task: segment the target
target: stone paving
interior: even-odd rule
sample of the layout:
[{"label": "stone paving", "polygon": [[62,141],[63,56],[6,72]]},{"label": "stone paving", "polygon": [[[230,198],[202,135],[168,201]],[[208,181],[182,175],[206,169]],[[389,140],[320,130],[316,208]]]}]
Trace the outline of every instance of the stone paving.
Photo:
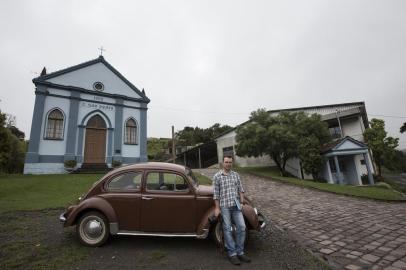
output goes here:
[{"label": "stone paving", "polygon": [[[406,269],[406,203],[393,203],[362,199],[328,193],[286,184],[255,176],[242,174],[241,176],[248,196],[253,200],[258,209],[277,226],[287,231],[312,252],[328,261],[331,266],[337,269],[359,270],[357,269],[390,270]],[[201,172],[207,176],[212,177],[217,169],[202,169]]]}]

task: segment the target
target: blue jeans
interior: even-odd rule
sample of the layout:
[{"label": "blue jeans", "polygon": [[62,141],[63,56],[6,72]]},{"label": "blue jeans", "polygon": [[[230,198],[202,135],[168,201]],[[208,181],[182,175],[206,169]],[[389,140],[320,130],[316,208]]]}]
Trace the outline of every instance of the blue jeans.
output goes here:
[{"label": "blue jeans", "polygon": [[[225,246],[228,252],[228,256],[243,255],[244,253],[244,245],[246,234],[246,228],[243,216],[242,211],[235,206],[227,208],[222,206],[221,213],[223,221],[223,229]],[[236,228],[236,240],[233,239],[232,228],[232,223],[234,223]]]}]

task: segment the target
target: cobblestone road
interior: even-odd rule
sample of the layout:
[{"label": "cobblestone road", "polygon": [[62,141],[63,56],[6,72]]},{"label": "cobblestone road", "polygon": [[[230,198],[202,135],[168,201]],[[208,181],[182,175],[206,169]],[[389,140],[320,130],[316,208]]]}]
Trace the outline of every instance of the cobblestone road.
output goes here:
[{"label": "cobblestone road", "polygon": [[[354,270],[360,269],[389,270],[406,269],[406,203],[391,203],[368,200],[332,194],[285,184],[255,176],[242,174],[242,178],[247,194],[261,211],[276,225],[286,230],[311,251],[325,258],[334,268]],[[217,169],[204,169],[200,171],[207,176],[212,177]]]}]

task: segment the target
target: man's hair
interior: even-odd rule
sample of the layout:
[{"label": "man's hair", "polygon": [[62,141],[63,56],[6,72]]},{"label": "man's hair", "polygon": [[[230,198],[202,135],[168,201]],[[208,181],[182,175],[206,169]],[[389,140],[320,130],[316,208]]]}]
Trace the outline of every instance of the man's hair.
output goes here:
[{"label": "man's hair", "polygon": [[223,162],[225,158],[227,158],[234,159],[232,155],[224,155],[223,158]]}]

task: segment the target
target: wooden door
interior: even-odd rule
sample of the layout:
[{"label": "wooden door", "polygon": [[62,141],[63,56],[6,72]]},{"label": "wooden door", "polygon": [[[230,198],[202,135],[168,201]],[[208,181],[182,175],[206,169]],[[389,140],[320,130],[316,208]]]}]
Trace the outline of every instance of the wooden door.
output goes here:
[{"label": "wooden door", "polygon": [[104,120],[98,115],[94,115],[88,122],[86,129],[85,143],[84,158],[84,163],[105,163],[106,141],[106,126]]}]

